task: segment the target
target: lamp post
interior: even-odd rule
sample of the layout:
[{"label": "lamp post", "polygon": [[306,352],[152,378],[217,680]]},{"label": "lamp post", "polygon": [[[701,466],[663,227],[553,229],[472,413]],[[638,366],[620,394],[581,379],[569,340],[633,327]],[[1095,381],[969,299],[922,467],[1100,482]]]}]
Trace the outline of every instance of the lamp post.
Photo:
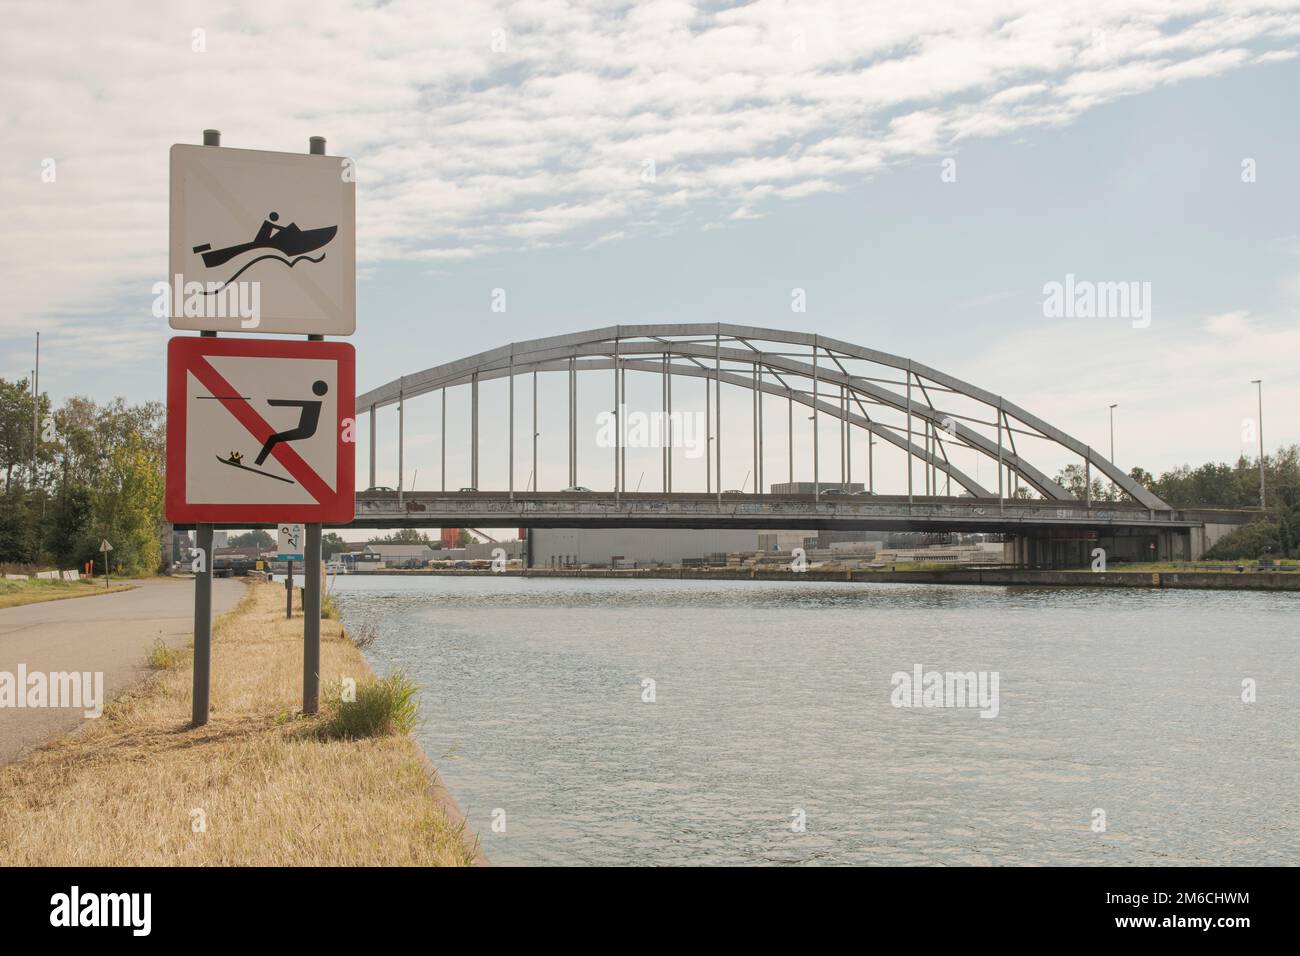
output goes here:
[{"label": "lamp post", "polygon": [[1262,379],[1251,380],[1251,384],[1257,384],[1258,406],[1258,425],[1257,429],[1259,440],[1259,464],[1260,486],[1260,507],[1262,512],[1265,508],[1265,479],[1264,456],[1264,444],[1262,426]]},{"label": "lamp post", "polygon": [[1114,410],[1118,404],[1109,404],[1110,420],[1110,460],[1113,465],[1115,461],[1114,444]]}]

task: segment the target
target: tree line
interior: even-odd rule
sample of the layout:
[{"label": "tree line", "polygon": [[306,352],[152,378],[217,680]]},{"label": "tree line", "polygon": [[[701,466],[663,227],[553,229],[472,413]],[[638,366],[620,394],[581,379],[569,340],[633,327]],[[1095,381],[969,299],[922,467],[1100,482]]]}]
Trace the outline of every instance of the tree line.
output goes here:
[{"label": "tree line", "polygon": [[[1272,557],[1300,558],[1300,444],[1281,447],[1274,455],[1264,455],[1265,509],[1259,520],[1244,526],[1217,542],[1205,557],[1214,560],[1236,560]],[[1207,463],[1195,468],[1185,465],[1155,476],[1139,466],[1132,469],[1128,476],[1175,508],[1258,509],[1260,501],[1260,459],[1241,455],[1234,464]],[[1081,465],[1069,465],[1056,476],[1056,482],[1077,498],[1085,499],[1088,489],[1087,475]],[[1124,501],[1128,497],[1108,480],[1091,479],[1091,498],[1096,501]]]},{"label": "tree line", "polygon": [[[373,536],[366,540],[368,544],[388,543],[437,545],[441,539],[431,537],[426,533],[413,528],[402,528],[393,533],[381,537]],[[275,545],[275,540],[266,530],[256,529],[248,532],[229,536],[228,543],[230,547],[268,549]],[[346,540],[334,532],[327,532],[322,537],[322,554],[326,558],[348,550],[350,546]],[[473,537],[467,529],[459,529],[456,547],[464,547],[473,542]]]},{"label": "tree line", "polygon": [[0,380],[0,548],[0,563],[79,569],[88,561],[100,559],[99,543],[105,539],[112,545],[111,564],[116,571],[129,575],[154,573],[162,562],[165,444],[165,407],[159,401],[130,406],[120,397],[102,405],[84,397],[72,397],[54,409],[47,395],[34,396],[28,379]]}]

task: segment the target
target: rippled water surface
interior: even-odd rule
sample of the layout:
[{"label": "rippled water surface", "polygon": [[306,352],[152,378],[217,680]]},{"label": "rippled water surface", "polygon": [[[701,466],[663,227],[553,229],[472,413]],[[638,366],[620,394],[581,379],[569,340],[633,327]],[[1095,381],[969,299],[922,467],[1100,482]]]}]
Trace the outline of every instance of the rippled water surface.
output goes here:
[{"label": "rippled water surface", "polygon": [[[1251,864],[1300,862],[1297,840],[1298,594],[1090,589],[1017,589],[910,585],[351,576],[336,580],[349,628],[373,626],[379,638],[366,652],[381,673],[402,667],[421,684],[422,742],[497,864],[851,863],[856,864]],[[984,720],[976,709],[893,707],[891,676],[918,664],[931,671],[998,671],[1000,713]],[[1257,682],[1257,702],[1240,699],[1246,677]],[[1105,811],[1106,832],[1090,829],[1097,808]],[[495,810],[505,811],[505,833],[491,829]],[[653,679],[656,701],[642,702],[645,679]],[[790,826],[798,809],[806,814],[805,833]]]}]

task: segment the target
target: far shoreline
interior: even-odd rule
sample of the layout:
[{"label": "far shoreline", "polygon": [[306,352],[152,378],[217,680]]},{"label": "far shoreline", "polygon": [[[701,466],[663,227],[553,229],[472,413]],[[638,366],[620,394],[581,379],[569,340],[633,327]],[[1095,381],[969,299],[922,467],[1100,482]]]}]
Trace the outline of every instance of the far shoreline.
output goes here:
[{"label": "far shoreline", "polygon": [[998,569],[984,567],[911,570],[816,569],[800,572],[746,568],[720,568],[709,570],[694,568],[620,569],[587,568],[563,569],[540,568],[507,570],[434,568],[351,571],[342,576],[385,577],[461,576],[472,577],[574,578],[620,580],[790,581],[1007,586],[1016,587],[1075,587],[1257,591],[1300,591],[1300,571],[1193,571],[1132,569],[1121,571]]}]

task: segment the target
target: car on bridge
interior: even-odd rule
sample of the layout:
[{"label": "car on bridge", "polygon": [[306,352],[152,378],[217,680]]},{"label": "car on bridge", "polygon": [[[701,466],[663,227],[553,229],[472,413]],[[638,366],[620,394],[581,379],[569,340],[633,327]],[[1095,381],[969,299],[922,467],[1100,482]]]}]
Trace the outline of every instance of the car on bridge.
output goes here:
[{"label": "car on bridge", "polygon": [[568,487],[563,489],[561,493],[593,493],[591,489],[584,486],[575,486]]}]

